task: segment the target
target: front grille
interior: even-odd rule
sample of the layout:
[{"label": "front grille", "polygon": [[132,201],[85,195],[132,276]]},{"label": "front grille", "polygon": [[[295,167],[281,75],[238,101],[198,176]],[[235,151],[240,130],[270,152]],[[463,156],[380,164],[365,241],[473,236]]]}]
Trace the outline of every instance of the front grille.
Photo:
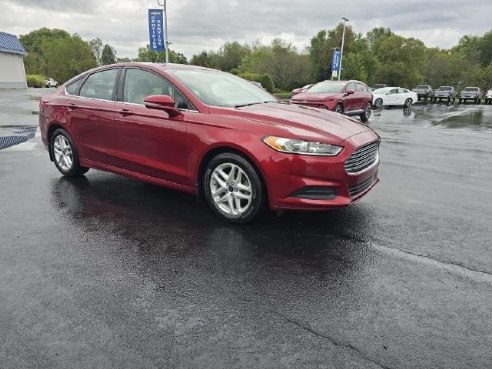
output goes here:
[{"label": "front grille", "polygon": [[354,151],[350,157],[345,161],[345,169],[347,173],[351,174],[358,173],[371,166],[378,160],[378,156],[379,148],[380,141],[375,141],[371,143],[363,146]]},{"label": "front grille", "polygon": [[371,186],[374,180],[374,177],[370,177],[370,178],[356,185],[349,188],[349,191],[350,197],[354,197],[363,192]]}]

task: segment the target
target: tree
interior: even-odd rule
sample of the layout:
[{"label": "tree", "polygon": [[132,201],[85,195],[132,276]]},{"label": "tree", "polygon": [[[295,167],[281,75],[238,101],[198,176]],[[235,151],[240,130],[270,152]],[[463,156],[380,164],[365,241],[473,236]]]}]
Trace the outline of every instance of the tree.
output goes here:
[{"label": "tree", "polygon": [[239,67],[246,56],[251,55],[251,48],[247,45],[242,45],[237,42],[232,42],[230,43],[226,43],[220,48],[218,53],[220,57],[219,60],[219,69],[229,72]]},{"label": "tree", "polygon": [[[148,44],[144,47],[138,48],[138,54],[137,61],[143,62],[164,63],[166,58],[165,55],[165,51],[155,51],[151,50]],[[174,51],[170,49],[168,50],[169,56],[169,62],[179,64],[188,64],[186,58],[183,54],[174,52]]]},{"label": "tree", "polygon": [[107,44],[106,44],[103,49],[101,55],[100,64],[103,65],[107,65],[116,63],[117,59],[116,58],[116,52],[114,48]]},{"label": "tree", "polygon": [[91,51],[90,45],[75,34],[71,35],[65,31],[57,29],[42,28],[19,37],[21,41],[28,52],[24,60],[27,74],[38,74],[51,77],[62,83],[80,73],[86,70],[97,66],[97,62]]},{"label": "tree", "polygon": [[89,42],[91,49],[92,53],[98,64],[99,65],[101,65],[101,56],[103,48],[103,44],[102,40],[98,37],[96,37]]},{"label": "tree", "polygon": [[57,39],[43,42],[42,47],[42,53],[45,60],[45,67],[44,74],[53,78],[62,83],[75,76],[89,69],[96,67],[97,63],[91,51],[90,45],[75,34],[69,38]]},{"label": "tree", "polygon": [[405,38],[401,36],[393,35],[382,40],[378,48],[378,58],[382,67],[378,71],[377,76],[378,80],[389,85],[412,87],[419,83],[423,79],[422,71],[424,63],[425,53],[425,45],[419,40],[411,38]]}]

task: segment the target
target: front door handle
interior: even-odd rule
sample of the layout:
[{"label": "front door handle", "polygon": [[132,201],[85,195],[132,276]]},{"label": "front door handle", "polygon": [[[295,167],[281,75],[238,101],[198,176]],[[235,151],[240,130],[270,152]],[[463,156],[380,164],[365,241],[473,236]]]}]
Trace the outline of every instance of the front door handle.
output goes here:
[{"label": "front door handle", "polygon": [[119,115],[120,114],[123,116],[127,116],[135,114],[130,110],[128,109],[123,109],[119,111]]},{"label": "front door handle", "polygon": [[75,103],[72,103],[68,104],[68,109],[70,110],[74,110],[78,108],[78,107]]}]

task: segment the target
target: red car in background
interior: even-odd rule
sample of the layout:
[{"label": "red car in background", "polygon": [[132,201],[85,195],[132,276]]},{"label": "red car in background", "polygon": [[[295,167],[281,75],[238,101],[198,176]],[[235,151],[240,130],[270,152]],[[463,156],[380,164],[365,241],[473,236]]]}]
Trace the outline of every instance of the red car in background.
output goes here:
[{"label": "red car in background", "polygon": [[74,177],[83,175],[91,168],[113,172],[144,181],[193,194],[206,201],[215,214],[228,222],[245,223],[253,220],[264,205],[273,210],[322,210],[346,206],[360,199],[378,182],[379,136],[368,127],[335,113],[282,103],[263,89],[231,74],[195,66],[145,63],[123,63],[98,68],[83,73],[41,99],[39,122],[43,142],[58,170],[65,176]]},{"label": "red car in background", "polygon": [[291,103],[327,109],[333,111],[351,116],[359,115],[362,122],[367,122],[371,116],[372,108],[372,94],[364,83],[356,80],[348,81],[323,81],[318,83],[311,87],[306,91],[293,96],[290,101]]}]

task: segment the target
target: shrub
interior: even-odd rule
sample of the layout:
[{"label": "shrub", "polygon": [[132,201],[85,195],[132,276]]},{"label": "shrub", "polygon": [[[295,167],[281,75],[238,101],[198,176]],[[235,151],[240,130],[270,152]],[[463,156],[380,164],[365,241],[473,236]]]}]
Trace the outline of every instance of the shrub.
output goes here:
[{"label": "shrub", "polygon": [[28,87],[32,87],[39,88],[45,87],[45,79],[43,76],[39,75],[27,75],[26,78],[27,83]]},{"label": "shrub", "polygon": [[268,74],[260,74],[249,72],[246,72],[239,74],[239,77],[252,81],[258,82],[262,84],[263,88],[272,93],[274,92],[274,82],[272,77]]},{"label": "shrub", "polygon": [[268,74],[262,74],[257,81],[261,83],[264,88],[271,93],[275,92],[274,91],[274,82],[272,76]]}]

